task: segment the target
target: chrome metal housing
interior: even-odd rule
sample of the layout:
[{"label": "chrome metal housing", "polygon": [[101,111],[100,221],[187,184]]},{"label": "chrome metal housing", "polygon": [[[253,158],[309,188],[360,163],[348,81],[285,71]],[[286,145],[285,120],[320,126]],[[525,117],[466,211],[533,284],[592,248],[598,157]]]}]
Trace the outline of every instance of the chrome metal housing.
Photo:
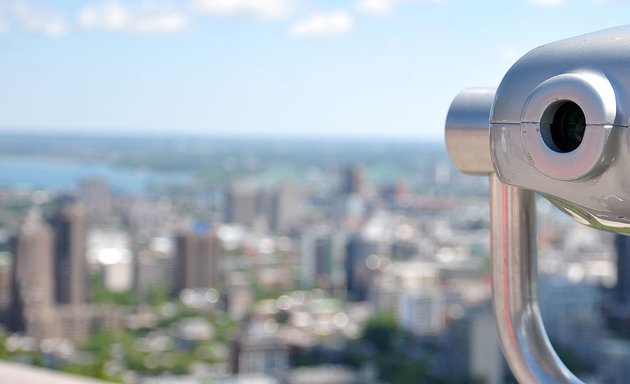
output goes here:
[{"label": "chrome metal housing", "polygon": [[[539,313],[536,288],[537,272],[534,192],[538,192],[563,211],[584,224],[600,229],[630,234],[630,139],[628,132],[630,117],[630,25],[594,33],[542,46],[523,56],[509,71],[496,91],[489,89],[471,89],[461,92],[452,103],[446,122],[446,142],[452,160],[463,173],[489,176],[490,182],[492,277],[493,301],[501,345],[508,364],[520,383],[582,383],[563,364],[550,344]],[[555,140],[570,131],[571,145],[567,146]],[[573,114],[571,119],[556,119],[566,111],[569,105]]]},{"label": "chrome metal housing", "polygon": [[[490,148],[495,171],[502,182],[541,193],[557,206],[584,224],[601,229],[630,233],[630,178],[626,176],[630,170],[630,153],[627,130],[630,114],[630,27],[626,26],[594,33],[544,45],[529,52],[514,64],[498,87],[490,119]],[[586,119],[586,127],[581,144],[574,150],[566,152],[557,151],[544,137],[555,106],[568,101],[576,103],[583,111]]]}]

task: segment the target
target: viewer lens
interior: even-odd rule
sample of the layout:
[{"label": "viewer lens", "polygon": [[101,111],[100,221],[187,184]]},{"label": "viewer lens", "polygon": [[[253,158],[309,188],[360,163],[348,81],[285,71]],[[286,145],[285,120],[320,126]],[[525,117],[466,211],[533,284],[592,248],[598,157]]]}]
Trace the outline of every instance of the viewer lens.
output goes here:
[{"label": "viewer lens", "polygon": [[586,125],[585,116],[581,108],[575,102],[566,102],[557,109],[554,115],[550,128],[552,140],[558,152],[566,153],[575,150],[581,143],[583,139]]}]

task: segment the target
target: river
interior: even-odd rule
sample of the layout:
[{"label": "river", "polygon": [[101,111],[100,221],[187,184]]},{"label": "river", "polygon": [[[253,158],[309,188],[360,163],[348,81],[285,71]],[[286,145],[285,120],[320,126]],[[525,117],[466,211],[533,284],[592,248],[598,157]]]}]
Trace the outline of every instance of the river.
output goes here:
[{"label": "river", "polygon": [[88,178],[99,178],[105,180],[115,192],[126,194],[144,195],[149,194],[152,188],[172,184],[180,184],[189,183],[192,179],[191,175],[185,173],[152,171],[152,170],[133,169],[113,166],[103,162],[82,163],[77,161],[54,159],[43,157],[0,156],[0,187],[23,188],[30,188],[51,191],[74,189],[81,180]]}]

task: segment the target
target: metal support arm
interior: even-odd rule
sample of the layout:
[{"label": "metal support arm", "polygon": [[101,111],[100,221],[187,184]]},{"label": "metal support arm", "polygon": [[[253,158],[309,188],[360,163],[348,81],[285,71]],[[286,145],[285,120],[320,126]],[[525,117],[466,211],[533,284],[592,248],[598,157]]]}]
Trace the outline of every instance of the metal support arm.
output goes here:
[{"label": "metal support arm", "polygon": [[560,360],[550,343],[542,322],[537,301],[537,260],[535,204],[534,195],[531,191],[502,183],[495,174],[489,147],[489,117],[495,93],[494,89],[476,88],[463,91],[454,100],[449,111],[446,123],[446,142],[450,157],[458,168],[464,173],[489,176],[490,182],[492,286],[494,310],[501,347],[508,364],[518,381],[523,384],[582,383]]},{"label": "metal support arm", "polygon": [[500,341],[506,360],[519,383],[583,383],[570,372],[558,357],[550,343],[542,322],[537,302],[537,261],[535,201],[533,192],[504,184],[492,172],[489,177],[490,183],[492,279],[493,303]]}]

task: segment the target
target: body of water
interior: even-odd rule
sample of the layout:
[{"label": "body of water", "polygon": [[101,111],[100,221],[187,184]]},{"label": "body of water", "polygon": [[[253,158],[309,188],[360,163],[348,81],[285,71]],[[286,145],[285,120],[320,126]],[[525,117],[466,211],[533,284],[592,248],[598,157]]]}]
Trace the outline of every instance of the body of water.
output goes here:
[{"label": "body of water", "polygon": [[91,178],[99,178],[105,180],[115,192],[127,194],[150,194],[153,189],[171,184],[183,184],[192,182],[192,177],[185,173],[131,169],[112,166],[106,163],[100,162],[81,163],[77,161],[53,159],[42,157],[20,157],[16,156],[6,157],[0,156],[0,187],[30,188],[50,191],[67,190],[76,188],[81,180]]}]

